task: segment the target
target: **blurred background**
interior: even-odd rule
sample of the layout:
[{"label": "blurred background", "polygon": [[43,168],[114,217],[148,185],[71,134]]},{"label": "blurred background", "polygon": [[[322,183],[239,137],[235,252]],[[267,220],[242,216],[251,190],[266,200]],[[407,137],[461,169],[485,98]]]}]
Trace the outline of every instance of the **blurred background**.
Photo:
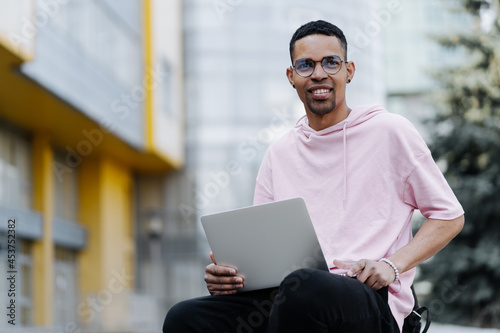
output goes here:
[{"label": "blurred background", "polygon": [[[292,127],[304,111],[284,72],[290,64],[288,44],[295,29],[311,20],[323,19],[339,25],[348,39],[348,60],[355,61],[357,72],[348,90],[348,106],[377,102],[410,119],[418,127],[466,211],[466,228],[445,250],[421,266],[415,286],[421,303],[431,309],[434,321],[472,327],[500,328],[500,24],[498,0],[348,0],[273,0],[0,0],[0,309],[0,332],[160,332],[165,313],[173,304],[184,299],[207,294],[203,277],[210,250],[199,222],[200,215],[251,205],[256,173],[268,145]],[[435,324],[430,331],[462,332],[462,328]],[[423,223],[416,213],[415,230]]]}]

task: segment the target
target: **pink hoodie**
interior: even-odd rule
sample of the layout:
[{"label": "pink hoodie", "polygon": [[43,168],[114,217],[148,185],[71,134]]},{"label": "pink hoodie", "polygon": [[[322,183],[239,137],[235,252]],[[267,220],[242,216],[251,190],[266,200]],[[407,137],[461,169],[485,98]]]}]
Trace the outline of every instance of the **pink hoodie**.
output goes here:
[{"label": "pink hoodie", "polygon": [[[379,105],[355,107],[344,121],[320,131],[312,130],[305,116],[298,121],[296,127],[270,146],[260,168],[256,184],[254,205],[297,197],[304,198],[317,233],[327,263],[335,275],[346,272],[333,266],[333,259],[352,261],[363,259],[378,260],[392,255],[412,239],[411,218],[416,208],[427,218],[450,220],[458,217],[465,213],[433,159],[424,141],[411,123],[401,116],[389,113]],[[390,285],[389,304],[401,330],[404,318],[412,311],[413,299],[410,287],[415,274],[415,268],[400,275],[400,280]]]}]

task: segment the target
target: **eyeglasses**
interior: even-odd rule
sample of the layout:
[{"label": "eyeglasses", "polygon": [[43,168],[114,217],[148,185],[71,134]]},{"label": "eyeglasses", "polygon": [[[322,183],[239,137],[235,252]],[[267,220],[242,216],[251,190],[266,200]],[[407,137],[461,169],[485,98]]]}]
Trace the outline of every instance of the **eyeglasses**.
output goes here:
[{"label": "eyeglasses", "polygon": [[308,77],[312,75],[315,69],[316,63],[320,62],[323,69],[327,74],[332,75],[336,74],[340,71],[342,67],[342,63],[346,63],[349,61],[344,61],[339,58],[341,57],[335,56],[326,56],[320,61],[315,61],[309,58],[305,59],[298,59],[293,67],[298,75],[302,77]]}]

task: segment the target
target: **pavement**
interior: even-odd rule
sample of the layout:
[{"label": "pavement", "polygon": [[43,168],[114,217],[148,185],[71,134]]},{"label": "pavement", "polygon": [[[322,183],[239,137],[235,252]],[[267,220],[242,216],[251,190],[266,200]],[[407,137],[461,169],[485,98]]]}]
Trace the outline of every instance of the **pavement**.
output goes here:
[{"label": "pavement", "polygon": [[435,323],[433,322],[430,326],[428,333],[500,333],[500,329],[488,329],[471,327],[459,326],[447,325]]}]

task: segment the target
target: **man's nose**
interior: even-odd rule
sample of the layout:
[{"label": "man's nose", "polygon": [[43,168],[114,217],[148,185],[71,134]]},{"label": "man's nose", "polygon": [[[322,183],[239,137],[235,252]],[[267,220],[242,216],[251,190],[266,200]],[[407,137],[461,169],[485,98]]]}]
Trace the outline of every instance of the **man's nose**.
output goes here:
[{"label": "man's nose", "polygon": [[313,72],[311,75],[311,79],[316,80],[321,80],[327,77],[328,77],[328,75],[324,70],[320,62],[319,62],[315,64],[315,67]]}]

